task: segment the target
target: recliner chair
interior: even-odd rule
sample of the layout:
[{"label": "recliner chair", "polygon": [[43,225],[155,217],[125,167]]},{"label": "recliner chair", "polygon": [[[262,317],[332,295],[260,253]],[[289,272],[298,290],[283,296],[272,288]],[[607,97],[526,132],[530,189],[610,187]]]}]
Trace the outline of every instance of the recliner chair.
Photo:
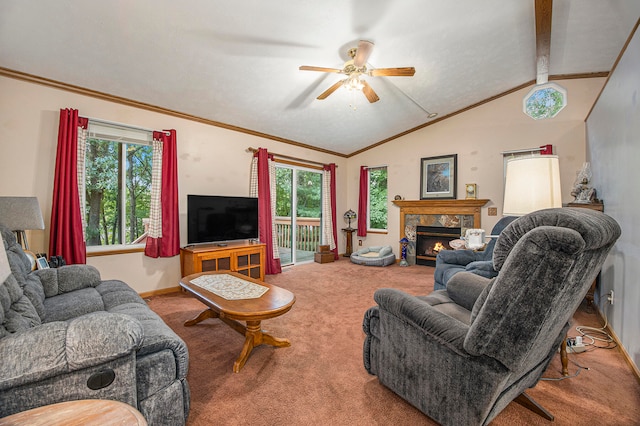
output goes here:
[{"label": "recliner chair", "polygon": [[[491,280],[469,272],[458,272],[448,283],[446,288],[422,297],[412,296],[395,289],[378,289],[373,296],[377,304],[365,313],[363,327],[365,335],[363,355],[365,368],[371,374],[378,376],[379,381],[434,420],[444,425],[486,425],[514,399],[534,405],[523,392],[536,384],[556,353],[569,327],[568,322],[581,302],[621,232],[617,222],[605,214],[587,209],[566,208],[541,210],[520,218],[505,229],[496,242],[493,259],[498,275]],[[537,410],[550,419],[554,418],[544,410]]]},{"label": "recliner chair", "polygon": [[[493,266],[492,257],[496,239],[495,237],[490,239],[483,251],[465,250],[446,250],[440,251],[436,257],[436,264],[434,274],[434,289],[437,290],[446,288],[447,282],[457,273],[463,271],[472,272],[478,275],[488,278],[496,277],[497,273]],[[499,235],[503,229],[517,218],[516,216],[505,216],[498,221],[491,231],[491,235]]]}]

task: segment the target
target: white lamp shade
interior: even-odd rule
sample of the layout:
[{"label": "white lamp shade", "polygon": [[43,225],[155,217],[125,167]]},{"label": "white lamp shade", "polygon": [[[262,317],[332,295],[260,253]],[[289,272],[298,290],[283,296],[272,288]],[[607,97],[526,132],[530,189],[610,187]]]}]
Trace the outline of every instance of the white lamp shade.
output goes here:
[{"label": "white lamp shade", "polygon": [[560,183],[559,162],[558,157],[554,155],[543,155],[523,158],[515,158],[508,161],[506,167],[503,215],[508,216],[521,216],[537,210],[548,208],[562,207]]}]

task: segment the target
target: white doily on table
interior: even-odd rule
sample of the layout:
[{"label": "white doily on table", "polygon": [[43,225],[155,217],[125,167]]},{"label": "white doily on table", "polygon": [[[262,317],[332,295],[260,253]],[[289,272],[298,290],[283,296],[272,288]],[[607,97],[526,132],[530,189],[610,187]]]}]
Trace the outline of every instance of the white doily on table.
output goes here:
[{"label": "white doily on table", "polygon": [[228,300],[233,300],[252,299],[260,297],[269,290],[269,288],[228,274],[217,274],[213,275],[203,275],[190,281],[192,283],[221,297]]}]

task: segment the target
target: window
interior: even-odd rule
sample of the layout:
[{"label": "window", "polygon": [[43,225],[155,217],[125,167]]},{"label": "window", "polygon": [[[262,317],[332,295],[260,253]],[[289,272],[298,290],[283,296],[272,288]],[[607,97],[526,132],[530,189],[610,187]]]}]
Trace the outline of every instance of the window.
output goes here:
[{"label": "window", "polygon": [[369,202],[368,209],[368,230],[375,231],[387,231],[388,204],[387,189],[387,166],[380,167],[369,167],[368,172],[369,179],[368,184],[369,193],[368,198]]},{"label": "window", "polygon": [[145,222],[149,216],[151,192],[153,149],[151,145],[153,132],[90,121],[86,143],[84,178],[84,206],[85,234],[87,247],[98,247],[123,245],[127,246],[144,243],[145,235]]},{"label": "window", "polygon": [[285,166],[277,165],[276,170],[276,224],[279,252],[282,265],[286,265],[312,261],[322,238],[321,214],[322,210],[322,172],[294,166]]},{"label": "window", "polygon": [[567,93],[565,89],[554,83],[548,83],[535,86],[525,97],[523,101],[523,111],[532,118],[537,120],[555,117],[567,104]]}]

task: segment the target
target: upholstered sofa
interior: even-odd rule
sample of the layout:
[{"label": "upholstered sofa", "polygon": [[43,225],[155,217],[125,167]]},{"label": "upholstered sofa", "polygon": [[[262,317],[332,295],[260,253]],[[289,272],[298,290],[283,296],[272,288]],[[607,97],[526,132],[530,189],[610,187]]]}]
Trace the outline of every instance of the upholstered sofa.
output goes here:
[{"label": "upholstered sofa", "polygon": [[395,262],[395,256],[392,250],[391,246],[373,246],[371,247],[363,248],[351,254],[350,258],[353,263],[361,265],[372,266],[387,266]]},{"label": "upholstered sofa", "polygon": [[12,232],[0,224],[0,230],[12,274],[0,285],[0,357],[2,364],[0,371],[0,417],[48,404],[77,399],[108,399],[126,402],[141,411],[149,425],[185,425],[189,410],[190,396],[186,378],[188,367],[188,352],[185,343],[153,312],[136,292],[121,280],[102,280],[98,271],[89,265],[74,265],[31,271],[31,264]]},{"label": "upholstered sofa", "polygon": [[[566,208],[537,211],[512,222],[501,234],[495,246],[493,260],[498,276],[490,279],[468,272],[459,272],[452,277],[444,290],[437,290],[426,296],[413,296],[395,289],[378,289],[373,296],[377,304],[364,314],[363,328],[366,335],[363,349],[364,367],[371,374],[376,375],[381,383],[442,425],[487,425],[514,399],[531,409],[536,406],[524,392],[537,383],[557,351],[569,327],[569,321],[584,297],[622,231],[616,221],[602,213],[581,208]],[[551,420],[551,415],[538,406],[536,411]]]},{"label": "upholstered sofa", "polygon": [[[467,249],[461,250],[446,250],[440,251],[436,257],[436,264],[434,274],[434,290],[440,290],[446,288],[446,283],[457,273],[462,271],[471,272],[487,278],[493,278],[498,274],[493,265],[492,259],[493,251],[497,238],[491,238],[483,250],[479,251]],[[512,216],[505,216],[498,221],[491,231],[491,236],[498,236],[504,229],[508,225],[518,217]]]}]

